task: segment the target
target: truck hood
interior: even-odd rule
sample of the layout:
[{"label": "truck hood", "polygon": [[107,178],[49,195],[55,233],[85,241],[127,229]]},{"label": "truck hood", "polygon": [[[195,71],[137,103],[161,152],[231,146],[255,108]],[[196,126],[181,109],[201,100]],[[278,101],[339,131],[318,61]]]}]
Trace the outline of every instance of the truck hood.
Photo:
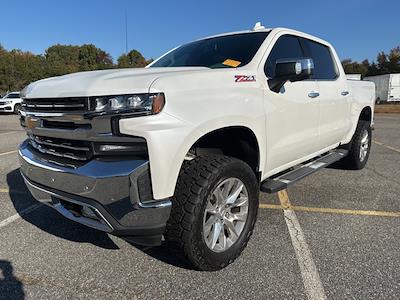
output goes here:
[{"label": "truck hood", "polygon": [[79,97],[94,96],[124,94],[143,93],[148,92],[151,85],[158,78],[178,73],[185,73],[202,72],[210,69],[203,67],[177,67],[172,68],[138,68],[116,69],[96,71],[82,72],[44,79],[31,83],[21,92],[24,98],[48,98],[71,97]]}]

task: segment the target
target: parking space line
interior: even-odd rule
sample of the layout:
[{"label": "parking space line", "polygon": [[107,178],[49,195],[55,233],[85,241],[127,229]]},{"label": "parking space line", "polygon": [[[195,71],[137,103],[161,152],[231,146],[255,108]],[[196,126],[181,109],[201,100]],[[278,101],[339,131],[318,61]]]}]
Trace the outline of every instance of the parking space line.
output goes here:
[{"label": "parking space line", "polygon": [[42,203],[38,203],[28,207],[20,212],[15,214],[8,218],[0,222],[0,229],[19,219],[23,216],[35,210],[41,206],[42,206]]},{"label": "parking space line", "polygon": [[6,155],[14,153],[18,152],[16,151],[18,150],[13,150],[11,151],[0,153],[0,156]]},{"label": "parking space line", "polygon": [[374,140],[372,140],[372,142],[378,145],[382,146],[386,148],[394,151],[400,153],[400,149],[390,146],[378,141]]},{"label": "parking space line", "polygon": [[16,132],[17,131],[9,131],[11,132],[0,133],[0,137],[1,136],[9,134],[12,134]]},{"label": "parking space line", "polygon": [[[340,214],[357,215],[370,216],[393,217],[400,217],[400,212],[381,211],[371,210],[357,210],[349,209],[331,208],[315,207],[297,206],[291,205],[290,208],[295,211],[310,212],[323,213]],[[263,209],[277,209],[279,210],[287,208],[282,205],[270,204],[260,204],[259,207]]]},{"label": "parking space line", "polygon": [[278,197],[281,203],[281,208],[283,208],[284,215],[287,226],[295,252],[302,277],[303,284],[308,298],[310,300],[318,299],[319,300],[327,299],[319,274],[306,241],[301,227],[299,223],[295,212],[292,208],[286,189],[282,191],[278,192]]},{"label": "parking space line", "polygon": [[10,190],[7,188],[0,188],[0,193],[7,193],[18,194],[22,194],[26,195],[29,193],[22,191],[14,190]]}]

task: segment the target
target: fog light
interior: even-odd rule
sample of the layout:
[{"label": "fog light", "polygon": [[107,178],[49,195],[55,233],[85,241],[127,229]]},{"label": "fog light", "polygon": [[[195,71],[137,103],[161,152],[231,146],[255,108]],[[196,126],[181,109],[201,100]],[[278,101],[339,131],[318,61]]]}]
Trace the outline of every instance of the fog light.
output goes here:
[{"label": "fog light", "polygon": [[133,154],[138,153],[146,152],[147,148],[146,144],[144,143],[132,143],[130,144],[125,144],[127,145],[119,144],[99,144],[97,150],[97,151],[106,153],[117,152],[119,153],[124,152]]},{"label": "fog light", "polygon": [[100,145],[99,148],[99,150],[103,152],[108,151],[125,151],[132,150],[133,147],[129,146],[119,145]]}]

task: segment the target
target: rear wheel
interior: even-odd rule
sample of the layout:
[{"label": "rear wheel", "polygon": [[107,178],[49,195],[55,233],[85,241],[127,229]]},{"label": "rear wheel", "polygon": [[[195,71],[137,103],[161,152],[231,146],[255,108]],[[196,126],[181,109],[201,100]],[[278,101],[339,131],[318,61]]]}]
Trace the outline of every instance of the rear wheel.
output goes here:
[{"label": "rear wheel", "polygon": [[349,146],[349,152],[348,156],[344,159],[344,166],[348,169],[359,170],[364,168],[368,160],[370,152],[372,139],[370,122],[360,120],[357,126],[356,131],[354,135],[351,143]]},{"label": "rear wheel", "polygon": [[234,158],[221,155],[197,156],[194,160],[184,162],[178,181],[172,208],[171,216],[168,222],[165,236],[167,240],[178,243],[188,259],[197,269],[211,271],[223,268],[234,261],[244,249],[252,233],[257,214],[259,187],[258,181],[252,169],[244,162]]}]

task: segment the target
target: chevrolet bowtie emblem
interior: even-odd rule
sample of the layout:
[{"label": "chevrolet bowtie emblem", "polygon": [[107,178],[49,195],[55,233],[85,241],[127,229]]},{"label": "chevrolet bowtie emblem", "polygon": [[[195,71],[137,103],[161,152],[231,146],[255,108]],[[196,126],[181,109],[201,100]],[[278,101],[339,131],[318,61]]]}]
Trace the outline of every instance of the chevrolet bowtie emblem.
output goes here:
[{"label": "chevrolet bowtie emblem", "polygon": [[26,117],[25,122],[26,126],[30,129],[34,129],[34,128],[38,127],[39,123],[40,125],[40,120],[33,117]]}]

